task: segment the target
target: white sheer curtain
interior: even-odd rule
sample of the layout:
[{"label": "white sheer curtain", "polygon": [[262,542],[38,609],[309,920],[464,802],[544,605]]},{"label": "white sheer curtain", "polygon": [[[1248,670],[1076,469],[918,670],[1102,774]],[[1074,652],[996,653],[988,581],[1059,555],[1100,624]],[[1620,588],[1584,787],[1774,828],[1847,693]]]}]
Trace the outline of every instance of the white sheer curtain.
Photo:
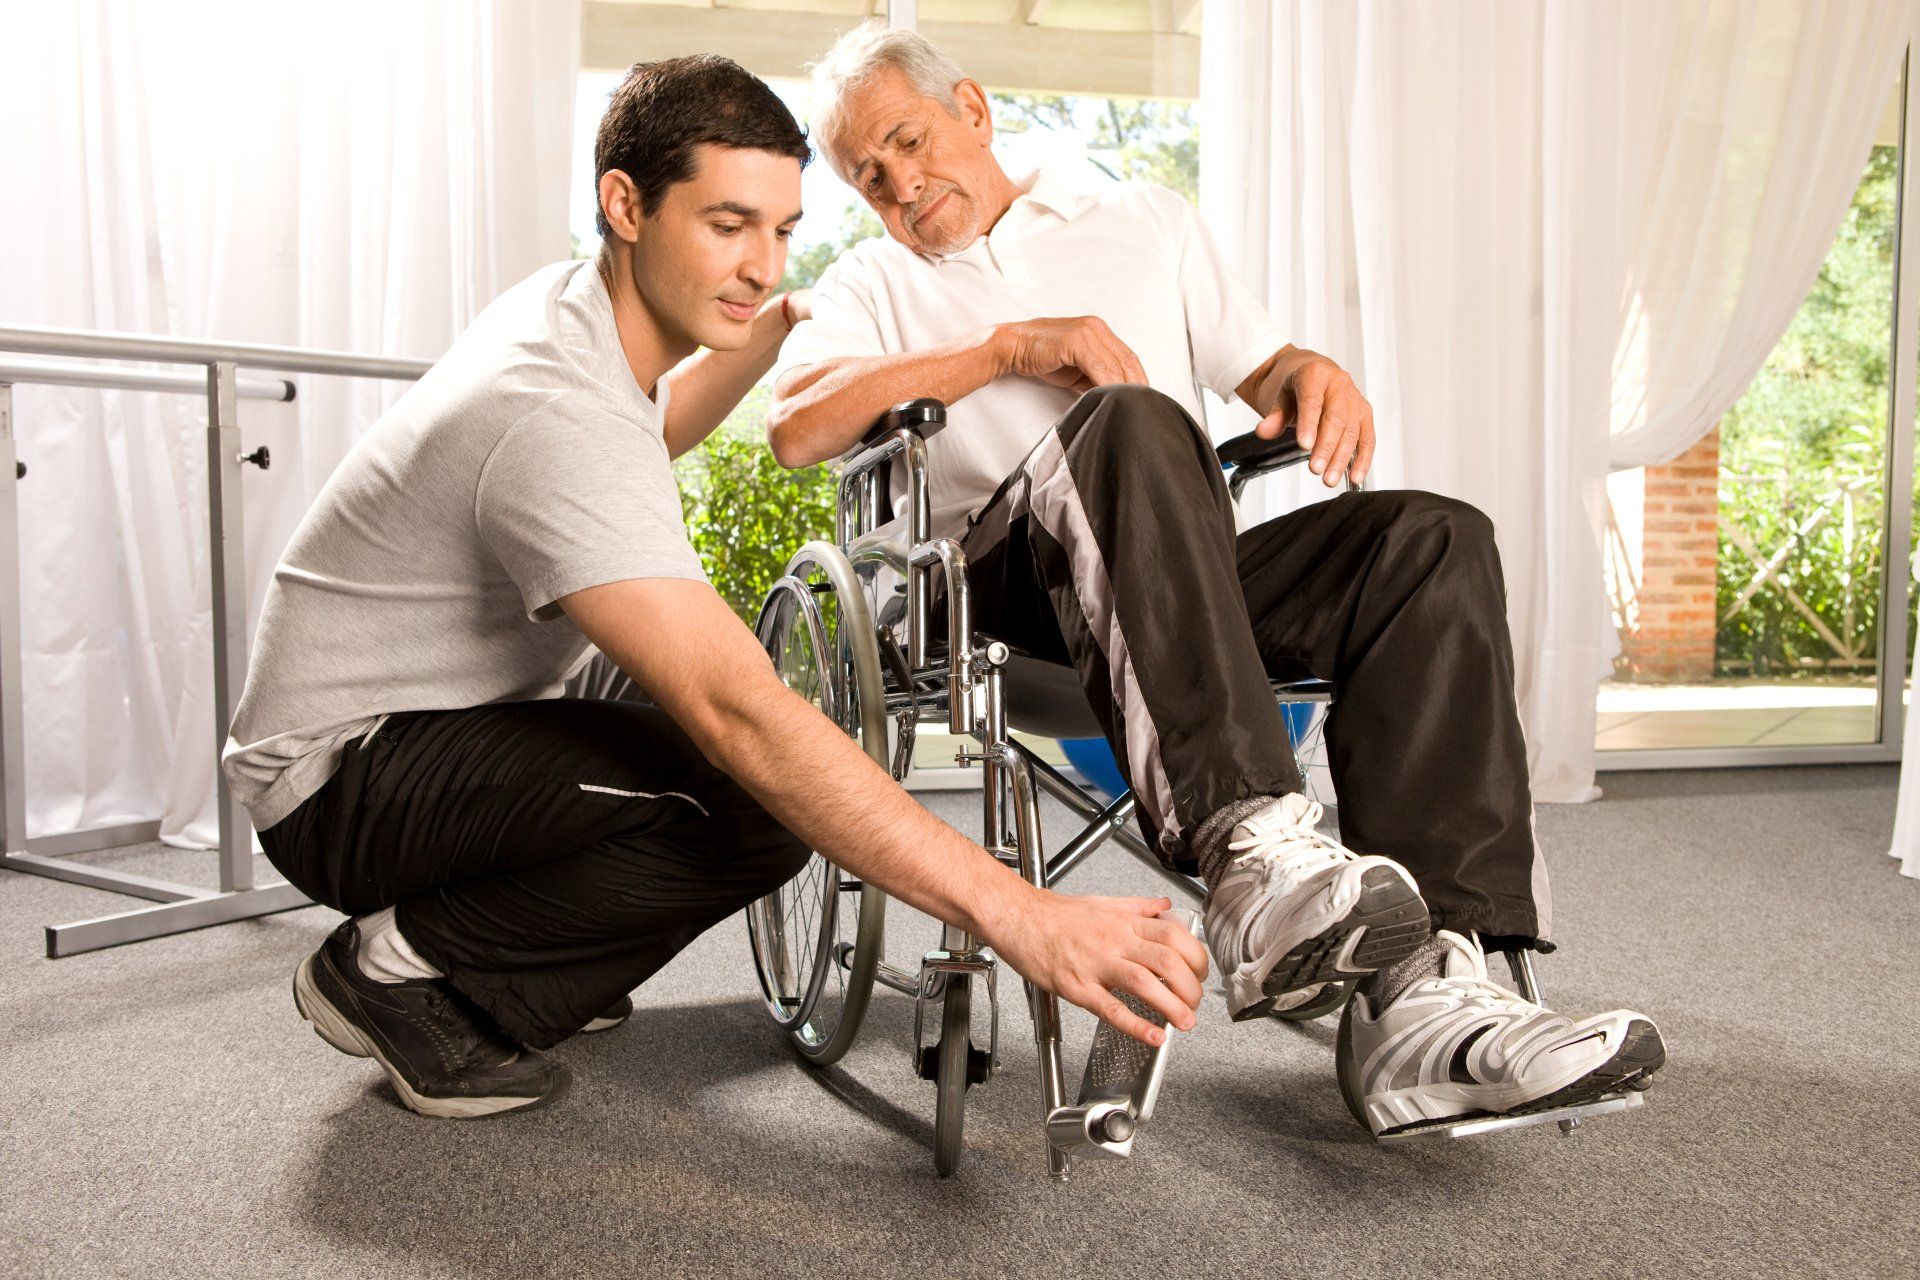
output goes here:
[{"label": "white sheer curtain", "polygon": [[[1730,405],[1790,319],[1847,207],[1910,27],[1914,0],[1758,5],[1702,0],[1580,6],[1509,0],[1209,0],[1203,27],[1202,210],[1286,329],[1349,366],[1376,407],[1382,448],[1376,483],[1433,489],[1476,503],[1500,529],[1534,794],[1544,802],[1593,799],[1594,690],[1608,657],[1598,537],[1614,410],[1639,440],[1691,443]],[[1691,242],[1714,263],[1684,272],[1672,246]],[[1680,360],[1644,356],[1689,326]],[[1271,511],[1312,492],[1300,483],[1269,497]],[[1712,376],[1682,377],[1695,360],[1714,361]],[[1736,378],[1749,347],[1761,355]]]},{"label": "white sheer curtain", "polygon": [[1577,6],[1567,26],[1605,71],[1579,108],[1592,127],[1636,143],[1620,152],[1609,180],[1619,193],[1612,203],[1629,271],[1620,294],[1609,459],[1615,471],[1674,459],[1715,425],[1757,374],[1814,283],[1852,198],[1905,53],[1915,7],[1910,0],[1857,0],[1853,3],[1669,3]]},{"label": "white sheer curtain", "polygon": [[[567,256],[566,189],[580,12],[573,0],[364,0],[297,6],[226,0],[177,5],[91,0],[24,9],[9,17],[0,62],[0,164],[12,194],[0,207],[0,321],[436,357],[491,296],[543,263]],[[32,471],[21,487],[29,834],[160,818],[165,839],[188,845],[213,841],[215,761],[205,518],[204,403],[192,397],[21,387],[14,390],[19,449]],[[241,402],[247,444],[271,447],[273,469],[246,477],[250,628],[274,562],[322,480],[403,385],[302,376],[294,406]]]},{"label": "white sheer curtain", "polygon": [[1891,855],[1900,862],[1902,874],[1920,880],[1920,716],[1910,711],[1906,718],[1895,822],[1890,851]]}]

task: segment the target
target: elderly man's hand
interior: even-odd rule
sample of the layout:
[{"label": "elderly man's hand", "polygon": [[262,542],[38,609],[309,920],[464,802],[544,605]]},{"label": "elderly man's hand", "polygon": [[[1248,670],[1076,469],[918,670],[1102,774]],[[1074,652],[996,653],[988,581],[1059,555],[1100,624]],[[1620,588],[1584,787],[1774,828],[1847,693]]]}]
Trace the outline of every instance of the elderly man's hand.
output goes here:
[{"label": "elderly man's hand", "polygon": [[1309,450],[1308,467],[1330,487],[1338,485],[1345,473],[1356,483],[1364,479],[1373,459],[1375,447],[1373,410],[1345,370],[1324,355],[1290,347],[1276,358],[1261,387],[1257,404],[1270,405],[1255,432],[1263,438],[1276,438],[1290,421],[1296,424],[1296,438],[1301,447]]},{"label": "elderly man's hand", "polygon": [[1099,386],[1126,383],[1147,385],[1147,378],[1138,357],[1096,316],[1064,318],[1040,318],[996,326],[993,337],[999,351],[1003,373],[1034,377],[1080,394]]}]

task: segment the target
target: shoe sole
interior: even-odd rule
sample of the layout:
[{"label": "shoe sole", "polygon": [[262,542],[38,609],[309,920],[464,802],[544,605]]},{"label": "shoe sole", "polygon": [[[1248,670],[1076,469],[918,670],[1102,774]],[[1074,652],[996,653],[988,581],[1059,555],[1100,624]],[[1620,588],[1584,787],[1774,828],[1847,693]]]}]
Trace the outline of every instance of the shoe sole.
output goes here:
[{"label": "shoe sole", "polygon": [[1406,877],[1387,866],[1376,866],[1364,872],[1361,892],[1346,917],[1320,934],[1297,945],[1278,961],[1260,987],[1264,998],[1231,1015],[1233,1021],[1246,1021],[1271,1015],[1280,996],[1322,983],[1350,980],[1391,966],[1417,951],[1432,935],[1426,903]]},{"label": "shoe sole", "polygon": [[1528,1103],[1503,1111],[1478,1111],[1387,1128],[1375,1136],[1382,1138],[1471,1120],[1532,1115],[1563,1108],[1584,1105],[1627,1090],[1644,1091],[1650,1087],[1650,1077],[1665,1064],[1664,1043],[1654,1025],[1637,1018],[1630,1023],[1617,1053],[1586,1075],[1559,1090]]},{"label": "shoe sole", "polygon": [[430,1098],[416,1092],[392,1064],[388,1062],[375,1043],[320,990],[312,974],[317,955],[309,955],[298,967],[293,984],[293,999],[298,1013],[330,1047],[350,1056],[370,1059],[381,1067],[405,1106],[417,1113],[435,1118],[460,1119],[484,1119],[536,1109],[564,1097],[571,1086],[571,1072],[557,1063],[553,1088],[535,1098],[499,1097]]}]

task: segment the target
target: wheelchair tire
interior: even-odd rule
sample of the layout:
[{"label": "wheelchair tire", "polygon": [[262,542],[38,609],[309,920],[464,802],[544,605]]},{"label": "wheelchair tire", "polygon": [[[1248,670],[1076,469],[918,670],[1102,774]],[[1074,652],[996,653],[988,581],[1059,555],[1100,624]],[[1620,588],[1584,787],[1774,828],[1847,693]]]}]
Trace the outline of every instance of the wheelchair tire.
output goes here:
[{"label": "wheelchair tire", "polygon": [[957,1170],[962,1152],[966,1096],[969,1080],[971,1010],[970,1006],[971,974],[949,974],[944,998],[936,1076],[936,1103],[934,1157],[936,1173],[942,1177],[950,1176]]},{"label": "wheelchair tire", "polygon": [[[874,886],[861,884],[816,853],[791,882],[749,906],[746,913],[755,970],[770,1014],[805,1060],[820,1067],[838,1061],[852,1044],[864,1019],[884,943],[885,894]],[[755,631],[784,682],[851,735],[883,769],[888,767],[884,698],[877,641],[867,602],[844,555],[830,543],[810,542],[798,552],[764,603]]]}]

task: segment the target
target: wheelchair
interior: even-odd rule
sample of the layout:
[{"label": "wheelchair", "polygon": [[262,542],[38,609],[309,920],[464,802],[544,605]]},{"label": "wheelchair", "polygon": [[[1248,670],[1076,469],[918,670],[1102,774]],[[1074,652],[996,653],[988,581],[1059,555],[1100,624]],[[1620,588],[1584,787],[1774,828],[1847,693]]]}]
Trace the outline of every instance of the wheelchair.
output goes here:
[{"label": "wheelchair", "polygon": [[[920,398],[885,413],[840,469],[834,539],[801,546],[765,599],[755,631],[784,681],[848,734],[897,781],[906,781],[919,726],[936,724],[964,740],[955,763],[982,768],[982,845],[1035,886],[1054,888],[1107,841],[1121,845],[1196,906],[1205,899],[1202,882],[1164,867],[1132,824],[1135,800],[1130,790],[1109,801],[1084,789],[1013,737],[1014,729],[1044,738],[1096,737],[1101,734],[1075,673],[973,631],[965,554],[953,539],[931,537],[926,441],[946,424],[945,406]],[[883,958],[886,894],[816,855],[795,879],[746,910],[754,966],[768,1013],[806,1064],[820,1068],[839,1061],[858,1035],[876,984],[914,1000],[912,1061],[917,1074],[935,1085],[934,1164],[939,1176],[951,1176],[961,1160],[967,1092],[997,1074],[1000,1015],[997,962],[977,937],[949,924],[914,972]],[[1067,1100],[1058,999],[1023,983],[1038,1054],[1046,1164],[1053,1180],[1068,1180],[1076,1159],[1126,1159],[1154,1107],[1175,1035],[1153,1049],[1100,1023],[1075,1100]],[[1318,766],[1332,684],[1306,680],[1274,684],[1309,791],[1325,789]],[[1552,1121],[1569,1134],[1583,1117],[1638,1107],[1641,1095],[1625,1091],[1586,1104],[1520,1116],[1473,1117],[1388,1136],[1380,1141],[1472,1134]],[[1244,434],[1217,449],[1236,501],[1248,482],[1306,459],[1290,430],[1272,441]],[[1052,855],[1043,848],[1038,798],[1044,791],[1086,824]],[[1344,1004],[1351,986],[1332,983],[1313,999],[1272,1016],[1297,1022],[1333,1013]],[[1506,952],[1519,994],[1539,999],[1530,953]],[[893,519],[888,481],[905,474],[905,520]],[[981,994],[987,1006],[985,1048],[973,1041]],[[1134,1012],[1163,1027],[1161,1016],[1124,994]],[[1199,916],[1176,907],[1181,922],[1199,934]],[[936,585],[944,591],[944,627],[936,607]]]}]

